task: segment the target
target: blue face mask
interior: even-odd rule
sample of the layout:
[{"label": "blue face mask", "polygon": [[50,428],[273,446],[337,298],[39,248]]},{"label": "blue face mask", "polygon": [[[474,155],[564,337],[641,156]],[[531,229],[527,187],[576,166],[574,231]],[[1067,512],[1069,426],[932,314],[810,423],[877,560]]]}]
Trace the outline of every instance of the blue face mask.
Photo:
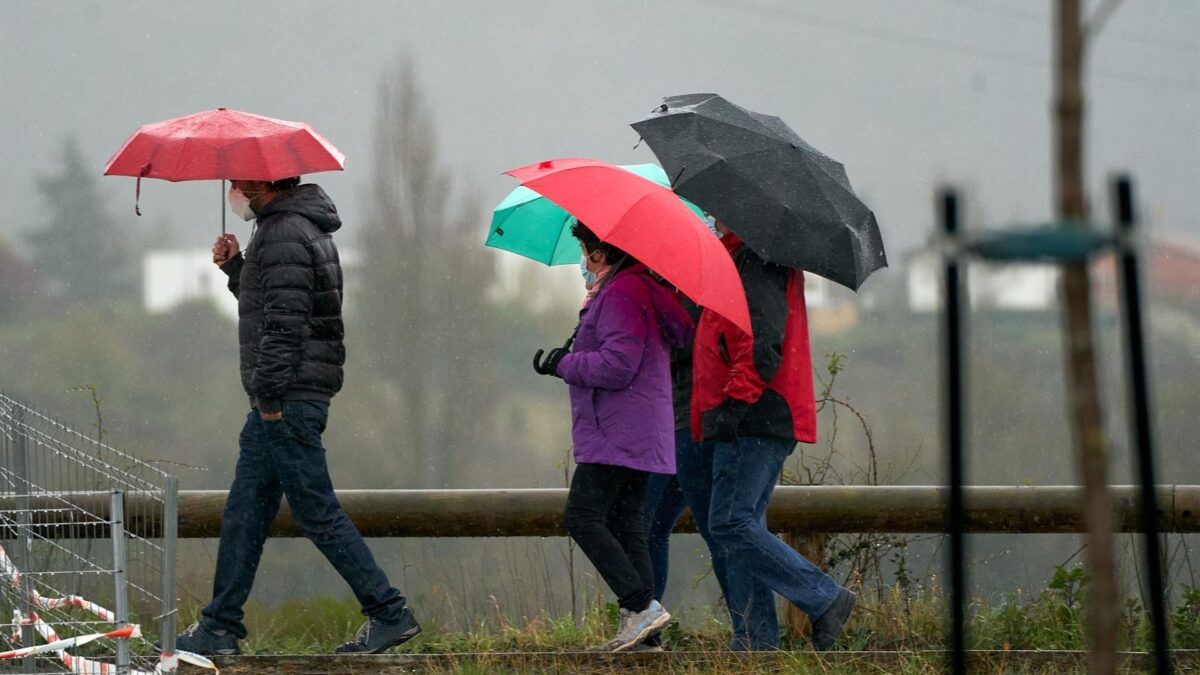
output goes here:
[{"label": "blue face mask", "polygon": [[580,270],[582,276],[588,286],[594,285],[597,279],[596,274],[587,268],[587,255],[581,255]]}]

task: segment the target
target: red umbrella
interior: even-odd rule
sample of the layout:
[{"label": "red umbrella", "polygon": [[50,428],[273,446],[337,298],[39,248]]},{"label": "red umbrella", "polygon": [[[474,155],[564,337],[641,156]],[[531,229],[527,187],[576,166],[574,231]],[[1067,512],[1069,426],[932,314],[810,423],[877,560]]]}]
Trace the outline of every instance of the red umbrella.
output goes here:
[{"label": "red umbrella", "polygon": [[600,239],[621,249],[645,264],[698,304],[719,313],[750,335],[751,326],[744,290],[732,260],[720,242],[705,225],[671,190],[617,166],[591,159],[568,158],[545,161],[505,172],[521,181],[522,185],[544,196],[586,224]]},{"label": "red umbrella", "polygon": [[246,180],[269,181],[305,174],[343,169],[344,155],[310,125],[221,108],[141,126],[123,145],[107,163],[104,174],[138,177],[138,192],[142,176],[171,181],[198,180]]}]

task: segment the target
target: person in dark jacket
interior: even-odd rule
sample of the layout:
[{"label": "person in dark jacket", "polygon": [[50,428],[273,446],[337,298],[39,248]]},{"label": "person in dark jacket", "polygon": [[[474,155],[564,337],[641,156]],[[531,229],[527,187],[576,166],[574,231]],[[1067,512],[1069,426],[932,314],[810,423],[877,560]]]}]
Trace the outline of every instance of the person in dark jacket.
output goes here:
[{"label": "person in dark jacket", "polygon": [[654,597],[653,573],[646,542],[642,510],[646,500],[646,487],[650,474],[670,474],[675,472],[669,362],[669,348],[685,345],[692,337],[693,322],[676,298],[651,277],[647,266],[599,239],[581,222],[572,231],[582,246],[588,272],[594,275],[570,352],[558,347],[534,367],[541,374],[559,376],[570,386],[573,448],[576,466],[569,491],[564,521],[567,530],[618,598],[620,621],[616,636],[593,651],[624,651],[636,646],[668,622],[671,616]]},{"label": "person in dark jacket", "polygon": [[[647,496],[643,512],[654,579],[654,598],[661,603],[665,594],[669,573],[669,554],[670,540],[675,524],[687,506],[676,474],[651,474],[647,486]],[[691,379],[691,360],[692,344],[671,349],[670,364],[675,427],[676,466],[681,461],[680,444],[690,444],[689,418]],[[662,651],[663,642],[661,632],[655,632],[633,651]],[[681,294],[676,295],[694,322],[699,316],[700,308]],[[724,589],[724,568],[714,564],[714,570]]]},{"label": "person in dark jacket", "polygon": [[202,619],[178,637],[177,649],[210,655],[236,654],[246,634],[242,608],[249,595],[268,532],[285,494],[295,519],[354,592],[367,619],[354,640],[336,648],[339,653],[378,653],[413,638],[421,630],[404,598],[390,583],[356,528],[341,508],[331,483],[322,440],[331,399],[342,387],[345,356],[342,305],[342,272],[332,234],[342,226],[334,204],[320,187],[294,178],[271,182],[233,180],[229,198],[232,209],[246,220],[256,219],[256,228],[244,253],[233,235],[222,235],[213,247],[213,260],[229,277],[229,288],[239,301],[240,376],[251,407],[239,438],[240,452],[223,517],[211,602],[202,611]]},{"label": "person in dark jacket", "polygon": [[[693,353],[691,428],[694,441],[702,442],[703,460],[681,463],[679,477],[685,495],[709,495],[707,523],[697,522],[715,558],[724,556],[726,569],[738,571],[727,575],[726,601],[734,621],[741,612],[751,641],[743,649],[771,648],[779,642],[770,590],[780,594],[807,614],[813,625],[812,643],[817,650],[828,650],[842,630],[855,603],[855,596],[766,529],[766,508],[785,461],[799,442],[816,442],[816,415],[802,271],[767,263],[722,224],[717,223],[724,244],[739,271],[749,307],[753,336],[749,336],[722,317],[706,309],[699,320]],[[770,620],[763,626],[761,617],[769,610]]]},{"label": "person in dark jacket", "polygon": [[[655,598],[661,602],[666,590],[669,570],[669,543],[674,526],[685,507],[689,507],[710,550],[712,568],[724,598],[729,598],[730,585],[725,556],[707,528],[711,495],[711,479],[686,483],[689,490],[685,496],[679,475],[711,476],[712,446],[692,440],[690,423],[693,376],[693,343],[671,351],[672,390],[675,420],[676,475],[652,474],[647,488],[647,501],[644,512],[655,581]],[[765,585],[739,575],[733,583],[748,583],[750,602],[731,614],[733,638],[729,648],[736,651],[773,649],[778,647],[779,630],[773,591]],[[662,650],[662,633],[655,633],[642,643],[641,651]],[[699,319],[701,308],[680,295],[681,302],[695,321]],[[715,220],[709,215],[709,226],[717,237]],[[739,589],[734,596],[745,597],[748,593]]]}]

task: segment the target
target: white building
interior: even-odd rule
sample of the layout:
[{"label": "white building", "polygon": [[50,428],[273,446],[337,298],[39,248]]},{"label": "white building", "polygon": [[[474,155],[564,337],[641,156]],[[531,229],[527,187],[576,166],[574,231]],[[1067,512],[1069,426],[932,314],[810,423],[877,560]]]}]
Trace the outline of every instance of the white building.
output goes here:
[{"label": "white building", "polygon": [[[992,309],[1018,311],[1043,311],[1052,309],[1057,305],[1058,267],[1047,264],[991,264],[973,261],[966,265],[966,285],[971,309]],[[909,257],[906,272],[907,305],[913,313],[929,313],[939,311],[942,303],[943,260],[939,254],[930,250],[922,250]]]},{"label": "white building", "polygon": [[237,301],[227,288],[228,277],[212,261],[212,254],[207,248],[147,251],[143,258],[143,304],[148,313],[166,313],[185,303],[208,300],[224,315],[236,322],[237,316]]},{"label": "white building", "polygon": [[[233,321],[237,320],[237,301],[227,288],[228,277],[212,261],[211,250],[203,248],[188,249],[154,250],[146,252],[143,257],[143,306],[148,313],[166,313],[185,303],[210,301],[220,313]],[[342,265],[350,270],[357,265],[358,257],[355,251],[343,249],[338,252]]]},{"label": "white building", "polygon": [[496,280],[488,291],[488,298],[495,303],[518,302],[524,303],[532,312],[543,313],[552,309],[572,308],[579,309],[587,292],[578,265],[563,265],[550,267],[511,253],[489,250],[495,256],[496,268]]},{"label": "white building", "polygon": [[836,291],[835,287],[839,289],[834,282],[812,273],[805,273],[804,278],[804,291],[806,307],[810,310],[832,308],[847,302],[854,302],[855,298],[852,292],[846,289],[842,292]]}]

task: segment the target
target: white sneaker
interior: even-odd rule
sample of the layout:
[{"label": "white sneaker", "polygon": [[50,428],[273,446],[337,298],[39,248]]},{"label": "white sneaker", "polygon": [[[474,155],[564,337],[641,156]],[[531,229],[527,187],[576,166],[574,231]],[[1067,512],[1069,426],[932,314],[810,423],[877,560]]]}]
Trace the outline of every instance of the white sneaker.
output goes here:
[{"label": "white sneaker", "polygon": [[615,652],[627,650],[643,641],[650,635],[664,626],[669,622],[671,616],[657,600],[652,600],[647,608],[639,612],[632,612],[627,615],[627,619],[618,631],[615,637],[607,644],[613,644],[611,651]]},{"label": "white sneaker", "polygon": [[[594,653],[603,652],[612,652],[620,643],[615,638],[603,644],[586,648],[585,651]],[[619,611],[617,633],[618,637],[625,630],[630,617],[633,613],[621,607]]]}]

